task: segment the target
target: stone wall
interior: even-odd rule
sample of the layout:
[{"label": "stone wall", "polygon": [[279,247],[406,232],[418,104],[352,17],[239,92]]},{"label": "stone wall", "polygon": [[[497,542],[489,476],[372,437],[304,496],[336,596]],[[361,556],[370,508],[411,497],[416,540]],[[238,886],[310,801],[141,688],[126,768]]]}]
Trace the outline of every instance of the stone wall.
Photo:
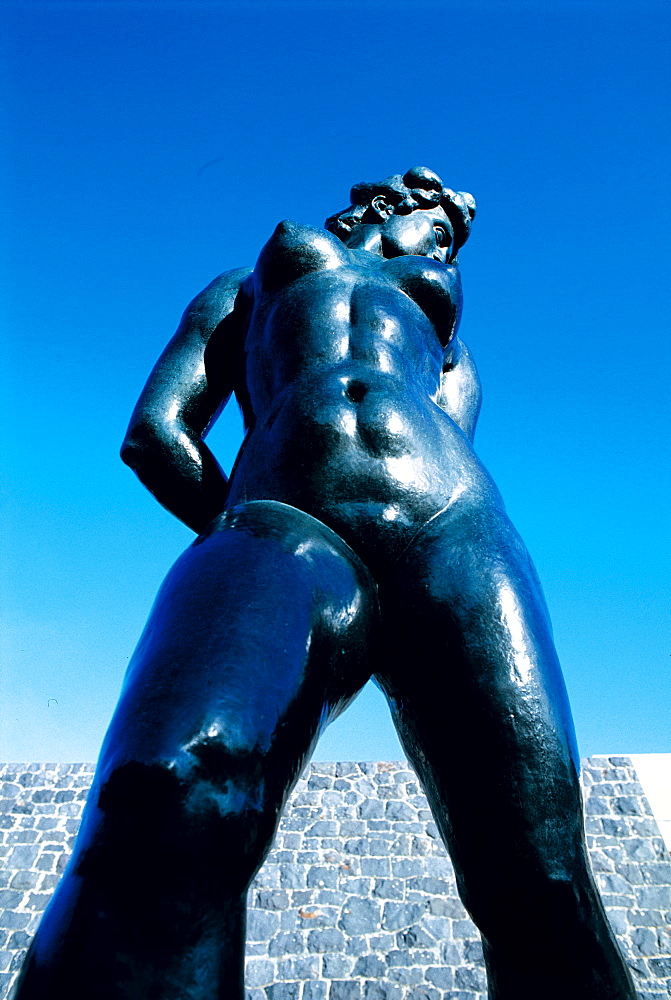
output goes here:
[{"label": "stone wall", "polygon": [[[480,939],[457,896],[453,872],[414,773],[403,763],[313,763],[295,788],[273,850],[250,890],[247,960],[248,1000],[484,1000],[486,991]],[[584,762],[586,825],[592,863],[608,913],[637,982],[641,1000],[667,1000],[671,992],[671,862],[628,757],[594,757]],[[69,857],[93,771],[91,764],[8,764],[0,768],[0,855],[4,860],[0,882],[0,998],[6,997],[44,909]],[[524,948],[524,928],[520,928],[520,948]]]}]

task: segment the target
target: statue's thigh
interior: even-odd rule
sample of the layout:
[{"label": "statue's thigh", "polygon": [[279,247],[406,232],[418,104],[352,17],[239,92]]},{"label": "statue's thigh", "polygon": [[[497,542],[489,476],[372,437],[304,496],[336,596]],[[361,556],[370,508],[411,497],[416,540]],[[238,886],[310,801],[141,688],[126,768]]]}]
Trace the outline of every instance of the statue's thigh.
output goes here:
[{"label": "statue's thigh", "polygon": [[103,748],[98,779],[126,762],[167,762],[174,772],[187,774],[197,761],[214,774],[245,766],[252,769],[271,756],[290,769],[309,751],[326,719],[359,690],[370,674],[364,651],[376,634],[377,610],[375,591],[366,568],[342,540],[317,520],[289,506],[274,502],[253,502],[226,511],[178,560],[162,586],[129,668],[118,707]]},{"label": "statue's thigh", "polygon": [[519,880],[519,862],[526,859],[529,870],[566,876],[580,854],[581,816],[575,744],[568,703],[540,585],[523,543],[502,511],[465,506],[444,512],[425,526],[403,556],[381,593],[385,639],[385,670],[380,679],[389,696],[403,745],[419,772],[444,837],[471,890],[481,875],[491,892],[492,880]]},{"label": "statue's thigh", "polygon": [[[46,914],[26,968],[23,996],[213,996],[218,988],[236,993],[241,986],[244,893],[269,848],[283,803],[326,719],[366,682],[365,645],[377,615],[376,593],[365,568],[335,534],[308,515],[278,503],[253,503],[226,511],[178,560],[161,589],[130,667],[100,760],[70,864]],[[138,891],[150,902],[149,909],[137,906]]]}]

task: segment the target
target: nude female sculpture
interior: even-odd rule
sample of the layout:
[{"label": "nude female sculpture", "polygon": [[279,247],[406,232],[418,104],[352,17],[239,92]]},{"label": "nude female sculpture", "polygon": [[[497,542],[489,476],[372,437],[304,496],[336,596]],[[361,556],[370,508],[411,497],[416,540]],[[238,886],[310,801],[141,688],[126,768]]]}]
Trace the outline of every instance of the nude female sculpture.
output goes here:
[{"label": "nude female sculpture", "polygon": [[[199,534],[163,584],[131,664],[103,750],[73,859],[40,928],[21,975],[20,1000],[66,997],[70,1000],[237,1000],[242,992],[245,892],[269,848],[284,803],[322,731],[373,675],[386,693],[405,751],[417,771],[454,864],[462,899],[482,934],[491,1000],[631,1000],[636,995],[587,868],[573,728],[544,600],[530,559],[472,445],[481,394],[474,363],[456,334],[462,303],[456,255],[468,236],[475,208],[472,196],[448,190],[429,169],[417,168],[379,183],[354,186],[350,208],[327,221],[327,231],[285,222],[278,226],[253,268],[224,273],[192,302],[136,406],[122,454],[159,501]],[[229,483],[202,439],[233,391],[242,407],[247,433]]]}]

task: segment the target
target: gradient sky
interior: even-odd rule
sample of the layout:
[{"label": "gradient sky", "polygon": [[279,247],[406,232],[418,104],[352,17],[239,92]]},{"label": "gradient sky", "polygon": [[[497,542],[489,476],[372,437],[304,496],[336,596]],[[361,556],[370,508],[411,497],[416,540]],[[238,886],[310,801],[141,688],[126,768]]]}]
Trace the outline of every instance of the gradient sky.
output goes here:
[{"label": "gradient sky", "polygon": [[[193,534],[162,509],[117,458],[134,399],[189,300],[220,271],[252,262],[277,222],[287,216],[313,225],[347,204],[350,185],[422,164],[438,171],[448,185],[474,192],[480,209],[471,240],[460,256],[466,306],[461,333],[478,360],[485,398],[476,444],[536,562],[551,610],[583,754],[670,751],[669,532],[669,100],[670,7],[659,3],[318,2],[20,2],[0,5],[3,41],[2,188],[9,196],[3,231],[3,318],[7,376],[3,388],[3,619],[0,760],[95,760],[124,672],[160,581]],[[368,689],[322,740],[317,755],[327,759],[390,759],[401,755],[379,693]],[[212,433],[209,443],[229,467],[240,441],[240,421],[232,405]]]}]

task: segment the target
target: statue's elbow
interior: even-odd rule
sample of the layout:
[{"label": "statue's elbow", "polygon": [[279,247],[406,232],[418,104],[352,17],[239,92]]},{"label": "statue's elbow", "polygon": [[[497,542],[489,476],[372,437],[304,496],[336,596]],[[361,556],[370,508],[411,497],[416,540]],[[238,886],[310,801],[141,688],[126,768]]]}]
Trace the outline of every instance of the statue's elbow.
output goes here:
[{"label": "statue's elbow", "polygon": [[120,451],[121,460],[131,469],[135,470],[138,457],[138,452],[135,443],[130,440],[126,437],[123,442]]},{"label": "statue's elbow", "polygon": [[123,462],[142,478],[143,474],[154,464],[157,452],[161,450],[160,436],[155,429],[144,423],[131,425],[125,437],[120,450],[120,456]]}]

